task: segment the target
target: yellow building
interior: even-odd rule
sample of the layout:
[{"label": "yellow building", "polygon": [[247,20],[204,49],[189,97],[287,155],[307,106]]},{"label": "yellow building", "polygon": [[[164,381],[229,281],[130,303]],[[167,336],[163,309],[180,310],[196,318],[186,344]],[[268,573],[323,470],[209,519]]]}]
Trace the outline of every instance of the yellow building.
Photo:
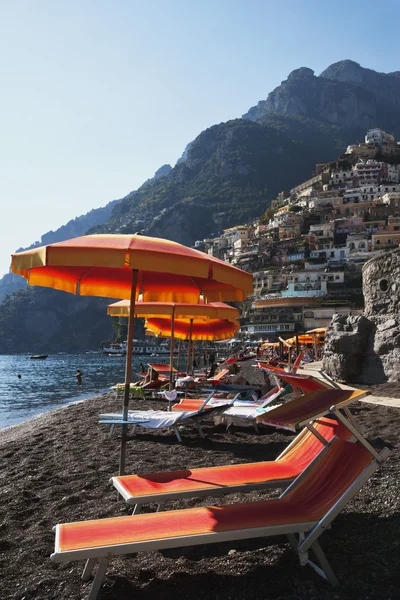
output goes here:
[{"label": "yellow building", "polygon": [[372,234],[372,250],[389,249],[393,249],[400,245],[400,231],[379,231],[376,233]]}]

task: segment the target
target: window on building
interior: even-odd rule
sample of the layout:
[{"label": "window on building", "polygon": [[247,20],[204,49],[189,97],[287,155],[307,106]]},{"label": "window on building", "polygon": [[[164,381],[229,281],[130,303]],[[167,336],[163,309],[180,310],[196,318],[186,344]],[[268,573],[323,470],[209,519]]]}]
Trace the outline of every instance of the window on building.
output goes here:
[{"label": "window on building", "polygon": [[388,239],[388,243],[387,241],[388,244],[392,244],[392,239]]}]

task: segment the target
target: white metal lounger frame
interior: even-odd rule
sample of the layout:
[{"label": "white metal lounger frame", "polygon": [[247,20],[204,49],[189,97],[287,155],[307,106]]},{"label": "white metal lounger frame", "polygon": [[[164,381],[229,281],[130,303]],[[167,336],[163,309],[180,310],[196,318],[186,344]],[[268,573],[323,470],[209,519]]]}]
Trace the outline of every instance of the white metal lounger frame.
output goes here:
[{"label": "white metal lounger frame", "polygon": [[[136,419],[136,421],[133,413],[136,411],[131,411],[133,415],[132,418],[124,422],[122,418],[114,417],[110,417],[106,414],[100,414],[100,424],[109,424],[110,426],[109,439],[111,439],[113,435],[116,425],[128,425],[132,426],[132,435],[136,435],[136,429],[137,425],[141,422],[148,422],[148,420]],[[175,423],[172,427],[180,444],[182,440],[178,428]],[[207,403],[211,400],[215,392],[213,391],[205,400],[200,410],[202,410]],[[201,428],[202,427],[197,426],[201,437],[205,438]],[[170,410],[170,404],[169,402],[168,411]],[[128,413],[129,416],[129,410]]]},{"label": "white metal lounger frame", "polygon": [[[217,412],[223,411],[237,399],[241,392],[237,393],[234,398],[229,400],[224,404],[220,406],[213,406],[212,408],[205,410],[206,405],[211,399],[214,394],[214,390],[204,401],[197,411],[187,411],[182,413],[177,419],[174,424],[166,427],[167,429],[172,428],[176,436],[179,443],[182,443],[182,439],[178,427],[188,421],[193,421],[195,424],[201,437],[205,439],[204,433],[201,426],[199,419],[204,416],[214,414]],[[124,421],[123,419],[100,419],[99,423],[104,424],[111,425],[110,438],[114,429],[115,425],[132,425],[132,435],[135,435],[137,426],[149,421],[144,420],[140,421],[134,421],[134,414],[132,419]],[[151,415],[149,410],[149,412],[149,418]]]},{"label": "white metal lounger frame", "polygon": [[[197,490],[193,490],[170,492],[166,492],[161,494],[137,496],[133,499],[119,481],[119,477],[111,477],[110,482],[115,488],[129,506],[134,506],[132,515],[140,514],[143,505],[152,503],[157,505],[157,512],[165,510],[166,501],[187,498],[225,495],[237,492],[249,492],[257,490],[274,489],[286,489],[296,478],[283,479],[266,482],[259,482],[231,485],[233,486],[222,486],[218,488],[205,488]],[[275,462],[284,457],[304,436],[308,432],[309,428],[305,426],[301,431],[273,462]],[[330,443],[313,428],[312,432],[323,443],[325,447]],[[314,458],[310,464],[313,464]],[[319,454],[315,457],[319,458]]]},{"label": "white metal lounger frame", "polygon": [[[318,542],[318,538],[355,494],[361,489],[364,484],[391,452],[385,447],[378,455],[380,460],[374,459],[322,518],[318,521],[238,529],[228,531],[149,540],[142,542],[130,542],[125,544],[88,548],[59,553],[59,525],[52,529],[56,532],[55,551],[50,557],[53,562],[60,563],[83,559],[87,561],[82,576],[82,581],[88,581],[98,561],[99,566],[89,593],[87,600],[96,600],[99,591],[109,563],[113,556],[128,554],[134,554],[140,551],[148,551],[191,546],[222,542],[280,535],[286,535],[302,566],[309,564],[318,574],[335,586],[338,582],[333,571]],[[311,468],[311,464],[285,491],[281,496],[283,497],[306,476]],[[308,558],[310,549],[314,552],[319,565]],[[318,461],[324,453],[324,449],[317,458]]]}]

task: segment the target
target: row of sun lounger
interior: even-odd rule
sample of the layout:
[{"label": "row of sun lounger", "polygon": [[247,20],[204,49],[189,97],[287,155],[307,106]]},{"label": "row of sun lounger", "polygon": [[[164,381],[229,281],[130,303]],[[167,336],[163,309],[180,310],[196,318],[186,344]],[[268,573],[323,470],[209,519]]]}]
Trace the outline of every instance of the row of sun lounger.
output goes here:
[{"label": "row of sun lounger", "polygon": [[[332,389],[323,389],[306,394],[259,415],[258,420],[268,425],[293,431],[304,428],[288,447],[275,461],[170,472],[113,477],[111,482],[135,513],[131,516],[61,524],[55,527],[56,538],[55,551],[51,557],[54,562],[61,563],[82,559],[87,560],[82,579],[88,581],[97,562],[98,568],[87,600],[96,599],[111,557],[144,551],[200,545],[225,541],[285,535],[302,565],[310,564],[317,573],[335,585],[337,580],[318,542],[319,537],[351,499],[388,456],[387,447],[379,452],[366,441],[356,426],[349,411],[349,405],[364,396],[367,392]],[[169,511],[163,511],[166,502],[180,498],[223,494],[278,487],[284,490],[280,497],[261,501]],[[155,513],[140,514],[141,506],[147,503],[156,503],[159,510]],[[310,550],[314,555],[316,562],[311,559]]]},{"label": "row of sun lounger", "polygon": [[[184,398],[172,406],[172,411],[138,410],[129,411],[127,421],[123,421],[121,413],[108,413],[100,415],[100,424],[110,425],[110,438],[117,425],[131,425],[133,436],[138,428],[157,430],[169,428],[173,429],[179,442],[183,442],[179,429],[183,425],[190,422],[195,424],[201,436],[205,437],[200,422],[212,414],[217,422],[228,425],[251,426],[258,432],[257,419],[261,413],[268,411],[274,403],[284,395],[286,390],[277,380],[277,385],[259,400],[245,400],[239,399],[240,391],[231,399],[215,397],[215,393],[223,391],[220,386],[212,390],[206,398]],[[284,372],[278,376],[285,384],[290,385],[290,389],[298,396],[313,391],[330,388],[329,384],[310,376],[299,376]],[[176,398],[176,392],[165,392],[167,399]],[[226,392],[232,392],[236,390],[235,386],[226,386]],[[247,385],[247,391],[252,391]]]}]

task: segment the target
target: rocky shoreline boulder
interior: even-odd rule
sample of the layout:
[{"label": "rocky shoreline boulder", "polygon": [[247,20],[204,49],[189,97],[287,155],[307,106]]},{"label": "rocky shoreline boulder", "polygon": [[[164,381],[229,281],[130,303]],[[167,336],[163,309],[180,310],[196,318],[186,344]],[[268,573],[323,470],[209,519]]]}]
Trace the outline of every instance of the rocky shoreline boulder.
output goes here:
[{"label": "rocky shoreline boulder", "polygon": [[364,315],[358,317],[335,315],[327,330],[323,363],[323,369],[333,378],[351,383],[375,384],[400,380],[400,249],[377,256],[363,266],[363,291],[365,303]]}]

